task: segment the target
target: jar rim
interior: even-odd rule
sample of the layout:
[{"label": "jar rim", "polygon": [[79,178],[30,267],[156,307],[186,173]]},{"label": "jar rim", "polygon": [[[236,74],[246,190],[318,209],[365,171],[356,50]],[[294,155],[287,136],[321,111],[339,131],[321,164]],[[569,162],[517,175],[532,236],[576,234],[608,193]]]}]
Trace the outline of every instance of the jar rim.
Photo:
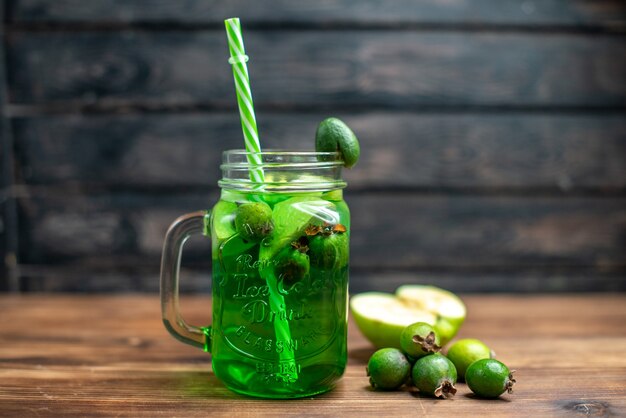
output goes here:
[{"label": "jar rim", "polygon": [[267,149],[260,152],[250,152],[244,149],[232,149],[223,151],[222,156],[222,161],[225,162],[237,159],[245,159],[247,160],[248,156],[272,157],[281,156],[295,158],[314,158],[318,159],[322,158],[324,162],[331,161],[338,163],[343,164],[340,153],[336,151],[326,152],[299,150]]},{"label": "jar rim", "polygon": [[[259,153],[249,152],[243,149],[232,149],[223,152],[222,164],[220,166],[223,176],[219,183],[222,188],[245,190],[262,190],[270,192],[328,190],[346,187],[345,181],[340,177],[344,162],[339,152],[325,152],[273,149],[264,150]],[[263,171],[265,180],[261,182],[250,180],[250,172],[255,168]],[[253,163],[254,159],[261,163]]]}]

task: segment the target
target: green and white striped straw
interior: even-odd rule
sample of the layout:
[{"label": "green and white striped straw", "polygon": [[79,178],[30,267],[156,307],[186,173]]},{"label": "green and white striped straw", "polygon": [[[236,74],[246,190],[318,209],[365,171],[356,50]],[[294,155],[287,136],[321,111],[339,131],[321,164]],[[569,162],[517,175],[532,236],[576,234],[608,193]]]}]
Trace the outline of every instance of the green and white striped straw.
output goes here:
[{"label": "green and white striped straw", "polygon": [[[256,185],[253,190],[262,190],[264,181],[264,174],[261,166],[262,160],[260,155],[261,149],[259,140],[246,62],[248,61],[243,42],[239,18],[232,18],[225,20],[230,55],[229,62],[232,66],[236,89],[236,93],[248,162],[250,166],[250,179]],[[261,274],[268,284],[270,309],[275,312],[286,310],[284,296],[278,292],[277,279],[272,271],[266,271]],[[287,345],[292,341],[289,323],[286,319],[281,319],[277,317],[274,321],[274,327],[276,339],[282,341]],[[278,354],[281,363],[294,364],[295,360],[294,351],[286,348]],[[298,379],[297,370],[282,377],[288,382],[292,382]]]},{"label": "green and white striped straw", "polygon": [[252,167],[250,170],[250,179],[255,183],[264,183],[264,174],[261,166],[262,160],[260,154],[261,150],[253,104],[247,67],[248,56],[246,55],[241,31],[240,21],[238,17],[225,20],[228,43],[230,54],[229,62],[232,66],[240,117],[247,155],[248,162]]}]

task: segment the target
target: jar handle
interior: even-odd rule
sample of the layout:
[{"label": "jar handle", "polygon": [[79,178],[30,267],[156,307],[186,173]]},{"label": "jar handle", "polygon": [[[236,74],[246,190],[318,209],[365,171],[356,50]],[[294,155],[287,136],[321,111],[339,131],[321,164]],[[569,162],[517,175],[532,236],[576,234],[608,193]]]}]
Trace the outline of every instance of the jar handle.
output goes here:
[{"label": "jar handle", "polygon": [[210,352],[211,342],[211,326],[201,327],[187,324],[181,316],[179,308],[179,281],[180,265],[183,246],[189,237],[202,232],[206,236],[210,237],[210,211],[198,211],[181,216],[171,224],[165,236],[161,262],[160,291],[162,318],[165,327],[172,336],[184,343],[201,348],[206,352]]}]

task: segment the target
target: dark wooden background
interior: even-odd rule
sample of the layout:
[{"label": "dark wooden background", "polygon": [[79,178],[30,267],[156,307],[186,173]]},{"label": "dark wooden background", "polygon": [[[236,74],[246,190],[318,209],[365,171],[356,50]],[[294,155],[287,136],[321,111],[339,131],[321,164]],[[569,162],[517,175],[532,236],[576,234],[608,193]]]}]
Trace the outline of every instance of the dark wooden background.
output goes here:
[{"label": "dark wooden background", "polygon": [[[345,173],[353,219],[351,290],[391,290],[405,282],[433,283],[457,291],[541,292],[558,291],[626,291],[626,3],[618,0],[321,0],[317,1],[95,0],[4,0],[1,65],[1,198],[0,251],[4,255],[0,288],[13,291],[157,291],[161,241],[167,225],[179,214],[209,207],[217,197],[220,151],[243,146],[222,19],[241,16],[261,137],[265,147],[312,149],[315,125],[329,114],[343,118],[360,136],[363,152],[359,166]],[[191,291],[209,289],[206,241],[195,239],[185,256],[184,289]]]}]

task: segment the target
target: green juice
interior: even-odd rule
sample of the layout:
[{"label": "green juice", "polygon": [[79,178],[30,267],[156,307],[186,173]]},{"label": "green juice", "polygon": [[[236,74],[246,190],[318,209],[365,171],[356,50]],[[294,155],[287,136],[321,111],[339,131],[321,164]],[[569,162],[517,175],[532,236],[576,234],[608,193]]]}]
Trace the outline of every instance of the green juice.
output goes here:
[{"label": "green juice", "polygon": [[[348,250],[350,230],[349,211],[340,189],[326,192],[258,193],[222,190],[221,198],[212,211],[211,224],[213,275],[213,321],[210,333],[213,372],[228,388],[243,394],[273,398],[293,398],[313,395],[330,390],[343,373],[347,359]],[[235,219],[239,206],[252,202],[265,202],[271,209],[271,232],[259,240],[246,239],[237,229]]]}]

